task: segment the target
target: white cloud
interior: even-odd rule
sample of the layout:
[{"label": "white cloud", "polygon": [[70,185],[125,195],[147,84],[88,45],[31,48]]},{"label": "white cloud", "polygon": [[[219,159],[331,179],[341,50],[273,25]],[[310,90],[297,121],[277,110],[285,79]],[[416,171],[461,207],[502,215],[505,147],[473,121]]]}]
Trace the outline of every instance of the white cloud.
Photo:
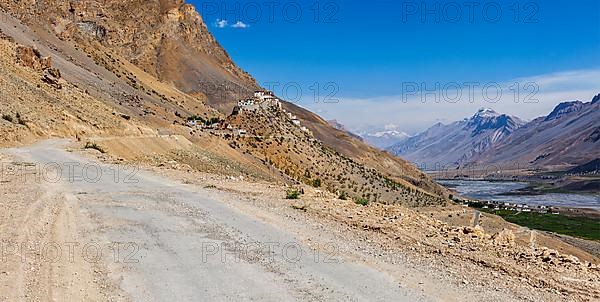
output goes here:
[{"label": "white cloud", "polygon": [[217,19],[214,24],[215,27],[223,29],[224,28],[230,28],[243,29],[248,28],[251,26],[241,21],[238,21],[234,24],[230,25],[228,20],[222,19]]},{"label": "white cloud", "polygon": [[[437,92],[438,103],[433,96],[422,97],[421,94],[383,96],[368,98],[347,98],[339,97],[340,102],[333,104],[306,102],[310,109],[323,114],[326,119],[336,119],[353,131],[357,131],[374,126],[383,128],[391,123],[399,129],[413,135],[438,122],[449,123],[473,115],[479,108],[488,107],[499,112],[517,116],[524,119],[529,120],[548,114],[558,103],[570,100],[590,101],[592,97],[600,92],[600,69],[568,71],[527,77],[516,78],[502,83],[493,83],[502,89],[502,96],[492,102],[483,97],[482,86],[488,83],[482,82],[479,87],[474,89],[475,97],[470,99],[468,88],[462,88],[462,97],[454,102],[450,102],[443,98],[443,92]],[[515,83],[519,83],[520,91],[516,94]],[[527,83],[534,83],[534,87],[524,88]],[[529,97],[535,87],[538,91]],[[427,83],[428,88],[432,88],[432,83]],[[446,83],[441,83],[441,88]],[[447,94],[452,96],[453,92]]]},{"label": "white cloud", "polygon": [[237,21],[236,23],[231,26],[231,27],[236,28],[247,28],[251,26],[241,21]]},{"label": "white cloud", "polygon": [[228,26],[228,21],[226,20],[217,19],[214,25],[219,28],[224,28]]}]

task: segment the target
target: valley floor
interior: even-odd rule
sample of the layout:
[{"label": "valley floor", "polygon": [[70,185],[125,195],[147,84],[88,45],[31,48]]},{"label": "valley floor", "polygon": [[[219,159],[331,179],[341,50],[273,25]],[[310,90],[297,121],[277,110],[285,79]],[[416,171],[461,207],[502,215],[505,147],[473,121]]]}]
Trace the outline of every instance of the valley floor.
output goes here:
[{"label": "valley floor", "polygon": [[[66,147],[69,142],[50,140],[27,148],[1,150],[0,155],[0,210],[2,253],[0,265],[0,299],[14,301],[64,300],[163,301],[232,301],[333,301],[591,301],[600,298],[600,274],[598,258],[546,236],[513,225],[509,233],[493,216],[481,215],[481,225],[486,229],[465,227],[473,215],[462,208],[417,210],[374,204],[361,206],[309,187],[300,200],[285,200],[285,187],[264,182],[250,182],[240,178],[151,167],[139,168],[97,159],[96,154]],[[514,233],[516,237],[497,235]],[[522,241],[537,236],[537,240]]]}]

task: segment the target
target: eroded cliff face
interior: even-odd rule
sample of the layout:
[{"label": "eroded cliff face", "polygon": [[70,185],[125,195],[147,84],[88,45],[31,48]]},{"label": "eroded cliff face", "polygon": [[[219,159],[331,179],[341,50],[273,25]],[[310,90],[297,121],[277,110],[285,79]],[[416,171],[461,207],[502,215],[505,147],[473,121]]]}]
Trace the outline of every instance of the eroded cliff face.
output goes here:
[{"label": "eroded cliff face", "polygon": [[30,25],[36,24],[49,29],[62,39],[90,46],[102,46],[115,51],[120,55],[150,74],[165,82],[170,82],[185,92],[205,94],[210,105],[223,111],[231,110],[230,104],[239,97],[258,87],[255,80],[247,73],[235,65],[227,53],[212,36],[202,18],[193,6],[181,0],[132,0],[126,1],[104,0],[61,1],[57,0],[15,2],[10,0],[0,0],[2,7]]}]

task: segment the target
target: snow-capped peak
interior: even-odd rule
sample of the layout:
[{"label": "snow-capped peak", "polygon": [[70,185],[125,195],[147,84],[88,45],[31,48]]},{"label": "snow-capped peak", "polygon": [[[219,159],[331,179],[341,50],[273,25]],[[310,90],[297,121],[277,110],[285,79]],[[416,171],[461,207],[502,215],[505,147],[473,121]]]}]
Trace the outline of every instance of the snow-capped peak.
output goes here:
[{"label": "snow-capped peak", "polygon": [[378,137],[410,137],[410,135],[404,132],[395,130],[389,130],[387,131],[380,131],[370,134],[371,136]]},{"label": "snow-capped peak", "polygon": [[492,116],[497,116],[498,114],[497,112],[490,108],[480,108],[476,114],[474,115],[477,116],[483,117]]},{"label": "snow-capped peak", "polygon": [[371,127],[360,132],[359,131],[359,135],[364,138],[364,140],[373,146],[384,149],[394,144],[407,139],[412,136],[400,130],[398,125],[389,124],[381,127]]},{"label": "snow-capped peak", "polygon": [[516,117],[498,113],[492,109],[488,108],[481,108],[472,118],[467,121],[467,125],[472,131],[473,135],[477,135],[483,131],[490,130],[499,130],[504,132],[509,133],[525,124],[523,121]]}]

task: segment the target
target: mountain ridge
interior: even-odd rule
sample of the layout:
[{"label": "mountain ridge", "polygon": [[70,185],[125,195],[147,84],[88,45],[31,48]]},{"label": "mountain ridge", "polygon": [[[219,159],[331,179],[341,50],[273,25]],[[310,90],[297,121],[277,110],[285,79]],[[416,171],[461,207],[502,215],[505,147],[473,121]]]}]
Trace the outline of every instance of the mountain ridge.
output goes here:
[{"label": "mountain ridge", "polygon": [[498,113],[492,109],[486,108],[481,108],[471,117],[445,125],[441,123],[437,123],[424,131],[398,144],[392,146],[387,150],[394,154],[405,158],[426,169],[433,169],[441,167],[460,165],[476,154],[483,152],[523,125],[524,121],[516,117]]},{"label": "mountain ridge", "polygon": [[546,115],[527,122],[516,117],[498,113],[488,108],[482,108],[469,118],[446,125],[437,123],[414,137],[391,147],[388,151],[405,158],[428,170],[455,168],[484,169],[491,165],[513,169],[531,168],[564,169],[583,164],[600,156],[598,143],[600,139],[600,93],[589,102],[575,101],[567,101],[559,103]]},{"label": "mountain ridge", "polygon": [[557,105],[550,114],[547,115],[544,119],[544,121],[548,121],[561,118],[562,117],[571,113],[576,112],[584,108],[584,103],[580,101],[570,101],[568,102],[564,102]]},{"label": "mountain ridge", "polygon": [[517,130],[491,149],[470,159],[466,166],[473,167],[489,165],[494,165],[506,167],[513,166],[533,169],[537,168],[564,169],[586,163],[600,156],[600,109],[598,99],[600,95],[596,95],[590,102],[572,101],[559,103],[548,115],[537,118]]}]

